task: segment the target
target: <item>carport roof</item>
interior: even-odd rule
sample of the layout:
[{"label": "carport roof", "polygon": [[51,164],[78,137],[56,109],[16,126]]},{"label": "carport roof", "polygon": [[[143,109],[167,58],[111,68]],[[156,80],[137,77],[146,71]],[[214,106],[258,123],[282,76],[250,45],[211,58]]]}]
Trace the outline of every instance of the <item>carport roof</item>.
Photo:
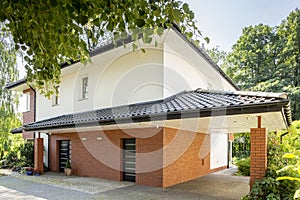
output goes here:
[{"label": "carport roof", "polygon": [[291,115],[288,97],[283,93],[242,92],[240,91],[230,92],[202,90],[204,89],[199,89],[195,90],[182,92],[162,100],[153,101],[122,106],[113,107],[63,115],[28,124],[11,131],[13,133],[19,133],[23,130],[28,131],[37,131],[59,129],[83,127],[111,125],[118,124],[127,124],[139,122],[143,122],[167,120],[178,119],[195,118],[233,115],[248,114],[271,112],[282,112],[285,125],[287,126],[291,124]]}]

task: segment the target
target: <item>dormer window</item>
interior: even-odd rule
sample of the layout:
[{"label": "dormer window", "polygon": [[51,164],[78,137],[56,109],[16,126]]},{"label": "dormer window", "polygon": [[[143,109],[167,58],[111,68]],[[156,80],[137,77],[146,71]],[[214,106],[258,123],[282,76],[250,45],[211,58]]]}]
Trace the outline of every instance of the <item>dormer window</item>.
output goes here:
[{"label": "dormer window", "polygon": [[83,77],[82,80],[81,94],[81,98],[83,99],[87,99],[88,97],[88,77],[86,76],[87,77]]}]

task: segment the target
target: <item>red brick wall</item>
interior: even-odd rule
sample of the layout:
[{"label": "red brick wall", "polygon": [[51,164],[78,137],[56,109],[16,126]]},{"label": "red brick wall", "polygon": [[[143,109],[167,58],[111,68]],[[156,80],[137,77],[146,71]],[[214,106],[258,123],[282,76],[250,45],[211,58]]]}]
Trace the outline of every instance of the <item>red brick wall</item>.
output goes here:
[{"label": "red brick wall", "polygon": [[150,137],[140,138],[146,130],[140,129],[141,133],[139,137],[137,134],[136,147],[137,156],[136,159],[136,169],[138,173],[136,179],[136,183],[139,184],[158,187],[163,187],[163,169],[162,171],[163,165],[163,128],[154,129],[148,129],[148,133]]},{"label": "red brick wall", "polygon": [[[168,128],[164,128],[164,145],[165,149],[173,147],[166,146],[172,142],[178,143],[174,145],[178,147],[177,151],[171,150],[168,152],[165,151],[164,158],[164,166],[167,160],[169,163],[168,157],[172,156],[173,153],[182,154],[179,158],[163,169],[163,187],[166,187],[183,182],[197,178],[207,174],[211,173],[210,166],[210,152],[209,154],[210,144],[209,135],[187,131],[180,130]],[[200,150],[206,152],[204,157],[200,158]],[[183,153],[180,150],[185,149]],[[190,144],[191,145],[185,145],[183,144]],[[184,139],[189,138],[191,139]]]},{"label": "red brick wall", "polygon": [[[68,133],[52,134],[50,140],[50,171],[59,171],[59,146],[59,140],[71,140],[71,155],[72,173],[82,176],[87,176],[96,177],[118,181],[122,181],[122,138],[136,138],[136,183],[138,184],[159,187],[166,187],[197,178],[206,174],[226,168],[226,166],[216,169],[210,171],[210,144],[209,135],[168,128],[147,128],[143,129],[117,130],[98,131],[79,133]],[[175,155],[174,161],[170,162],[168,161]],[[201,148],[202,153],[199,152]]]},{"label": "red brick wall", "polygon": [[267,138],[266,129],[264,128],[252,128],[250,134],[250,188],[255,182],[255,181],[260,179],[264,177],[267,169]]},{"label": "red brick wall", "polygon": [[[35,91],[32,89],[28,89],[23,91],[23,94],[30,93],[30,111],[26,112],[23,112],[23,124],[25,124],[30,123],[35,121]],[[34,132],[28,132],[24,131],[23,134],[23,138],[26,139],[33,139],[34,137]]]},{"label": "red brick wall", "polygon": [[34,145],[34,168],[39,170],[40,174],[43,174],[44,173],[43,156],[43,152],[44,148],[43,143],[43,138],[35,138]]},{"label": "red brick wall", "polygon": [[[121,130],[97,131],[81,133],[68,133],[52,134],[50,140],[50,171],[59,171],[59,140],[71,140],[71,157],[72,173],[82,176],[87,176],[96,177],[118,181],[122,181],[122,138],[136,138],[136,153],[137,151],[136,160],[136,183],[138,184],[162,187],[162,172],[161,168],[153,172],[147,172],[148,169],[151,169],[156,166],[161,166],[162,160],[162,152],[158,154],[158,156],[150,158],[152,154],[148,155],[143,153],[151,152],[162,148],[162,129],[132,129],[124,131]],[[102,138],[102,140],[97,140],[97,138]],[[85,141],[81,139],[85,137]]]}]

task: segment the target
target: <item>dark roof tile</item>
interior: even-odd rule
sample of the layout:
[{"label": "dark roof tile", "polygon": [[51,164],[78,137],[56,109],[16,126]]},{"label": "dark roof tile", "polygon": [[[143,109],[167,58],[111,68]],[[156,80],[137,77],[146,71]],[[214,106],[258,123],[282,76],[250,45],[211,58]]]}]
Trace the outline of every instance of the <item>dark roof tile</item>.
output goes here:
[{"label": "dark roof tile", "polygon": [[190,115],[180,115],[183,114],[199,112],[200,117],[210,116],[208,111],[214,109],[226,109],[226,115],[246,112],[247,107],[247,113],[268,112],[272,105],[276,111],[280,111],[284,106],[286,119],[288,124],[291,122],[289,107],[289,100],[285,94],[271,93],[264,93],[211,91],[198,89],[196,90],[182,92],[162,100],[141,103],[89,111],[64,115],[24,125],[25,130],[40,130],[81,126],[106,125],[118,123],[127,123],[133,120],[144,121],[150,121],[154,115],[156,120],[171,119],[178,119],[183,117],[187,117]]}]

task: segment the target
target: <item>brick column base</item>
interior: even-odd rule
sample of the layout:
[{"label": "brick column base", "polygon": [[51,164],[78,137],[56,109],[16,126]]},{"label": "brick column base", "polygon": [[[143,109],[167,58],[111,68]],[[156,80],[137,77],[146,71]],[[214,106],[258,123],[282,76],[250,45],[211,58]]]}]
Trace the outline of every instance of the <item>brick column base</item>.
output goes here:
[{"label": "brick column base", "polygon": [[43,154],[43,138],[35,138],[34,143],[34,169],[38,169],[41,175],[42,174],[44,173]]},{"label": "brick column base", "polygon": [[267,168],[267,136],[266,129],[264,128],[252,128],[250,134],[250,189],[252,189],[253,184],[258,180],[264,177],[265,177],[266,172]]}]

